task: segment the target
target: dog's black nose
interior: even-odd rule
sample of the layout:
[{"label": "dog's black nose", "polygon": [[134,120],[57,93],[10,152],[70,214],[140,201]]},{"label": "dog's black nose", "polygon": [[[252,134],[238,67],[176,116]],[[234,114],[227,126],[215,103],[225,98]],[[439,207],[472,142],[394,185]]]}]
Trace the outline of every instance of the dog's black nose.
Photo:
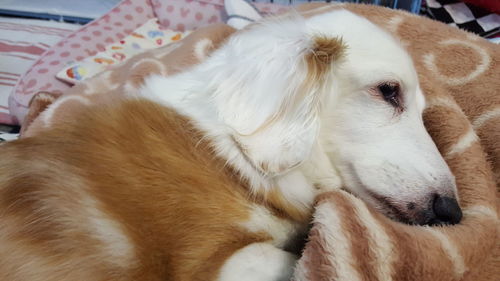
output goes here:
[{"label": "dog's black nose", "polygon": [[460,222],[462,218],[462,212],[460,206],[455,198],[447,197],[436,195],[432,203],[432,207],[435,217],[435,224],[456,224]]}]

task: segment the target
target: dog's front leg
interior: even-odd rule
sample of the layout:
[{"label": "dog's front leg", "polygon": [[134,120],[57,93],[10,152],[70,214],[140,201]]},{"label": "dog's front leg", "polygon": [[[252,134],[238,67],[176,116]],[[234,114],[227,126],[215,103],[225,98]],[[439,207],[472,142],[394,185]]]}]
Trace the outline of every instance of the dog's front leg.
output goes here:
[{"label": "dog's front leg", "polygon": [[300,168],[307,179],[311,181],[317,189],[318,194],[329,191],[340,189],[342,184],[342,181],[340,176],[336,169],[333,166],[328,156],[324,150],[321,144],[316,143],[313,147],[310,158],[304,162]]},{"label": "dog's front leg", "polygon": [[278,248],[268,243],[253,243],[235,252],[224,264],[221,269],[217,281],[287,281],[291,279],[297,258],[295,255]]}]

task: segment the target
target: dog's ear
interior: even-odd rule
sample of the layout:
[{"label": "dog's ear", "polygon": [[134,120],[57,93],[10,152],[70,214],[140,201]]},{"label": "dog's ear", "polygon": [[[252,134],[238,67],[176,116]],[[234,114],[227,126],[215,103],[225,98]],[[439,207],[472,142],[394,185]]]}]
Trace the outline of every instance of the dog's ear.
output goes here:
[{"label": "dog's ear", "polygon": [[306,55],[307,67],[309,75],[314,82],[322,82],[322,80],[328,77],[328,73],[336,60],[337,62],[344,57],[347,48],[341,38],[337,38],[329,37],[321,35],[315,35],[312,40],[312,47]]},{"label": "dog's ear", "polygon": [[[257,57],[255,64],[262,64],[260,69],[254,69],[253,65],[248,65],[248,71],[263,71],[264,73],[254,73],[244,85],[242,89],[231,97],[227,103],[244,105],[231,107],[233,111],[233,118],[227,119],[227,123],[234,129],[233,139],[242,152],[255,168],[265,175],[272,176],[283,173],[300,164],[309,157],[311,151],[317,140],[320,127],[321,100],[326,93],[330,92],[332,82],[332,68],[343,56],[346,49],[341,39],[318,35],[307,38],[289,42],[287,47],[292,49],[295,54],[287,55],[273,53],[270,58],[264,57],[264,62],[259,62]],[[282,48],[280,52],[287,52],[287,48]]]}]

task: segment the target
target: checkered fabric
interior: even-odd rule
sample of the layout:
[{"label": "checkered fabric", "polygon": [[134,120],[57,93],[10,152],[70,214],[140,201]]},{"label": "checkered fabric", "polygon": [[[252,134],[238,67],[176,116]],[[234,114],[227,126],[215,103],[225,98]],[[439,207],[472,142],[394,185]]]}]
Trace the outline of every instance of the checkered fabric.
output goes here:
[{"label": "checkered fabric", "polygon": [[486,10],[467,3],[464,3],[458,0],[427,0],[427,7],[426,11],[427,15],[435,19],[460,28],[477,34],[483,37],[495,37],[500,35],[500,15],[498,14],[492,13]]},{"label": "checkered fabric", "polygon": [[17,139],[19,135],[19,129],[21,129],[17,126],[13,126],[1,125],[0,123],[0,144],[3,142]]},{"label": "checkered fabric", "polygon": [[[335,2],[344,2],[359,3],[379,5],[396,9],[402,9],[410,11],[414,13],[419,13],[422,0],[246,0],[248,1],[262,3],[272,3],[282,5],[296,5],[304,3],[313,2],[324,2],[328,3]],[[500,0],[491,0],[494,1],[500,1]]]}]

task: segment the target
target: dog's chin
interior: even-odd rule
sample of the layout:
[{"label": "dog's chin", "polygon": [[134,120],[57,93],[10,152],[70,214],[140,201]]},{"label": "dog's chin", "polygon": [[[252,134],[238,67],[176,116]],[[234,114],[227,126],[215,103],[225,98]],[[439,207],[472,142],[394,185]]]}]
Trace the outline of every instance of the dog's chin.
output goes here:
[{"label": "dog's chin", "polygon": [[390,219],[394,221],[402,223],[411,225],[418,224],[415,220],[416,219],[412,218],[408,215],[398,210],[396,207],[392,206],[387,206],[386,204],[372,203],[366,203]]},{"label": "dog's chin", "polygon": [[425,225],[432,224],[429,219],[425,212],[420,212],[416,209],[412,210],[404,210],[390,198],[380,195],[366,189],[363,195],[355,193],[348,189],[344,189],[348,192],[361,199],[366,204],[393,221],[411,225]]}]

